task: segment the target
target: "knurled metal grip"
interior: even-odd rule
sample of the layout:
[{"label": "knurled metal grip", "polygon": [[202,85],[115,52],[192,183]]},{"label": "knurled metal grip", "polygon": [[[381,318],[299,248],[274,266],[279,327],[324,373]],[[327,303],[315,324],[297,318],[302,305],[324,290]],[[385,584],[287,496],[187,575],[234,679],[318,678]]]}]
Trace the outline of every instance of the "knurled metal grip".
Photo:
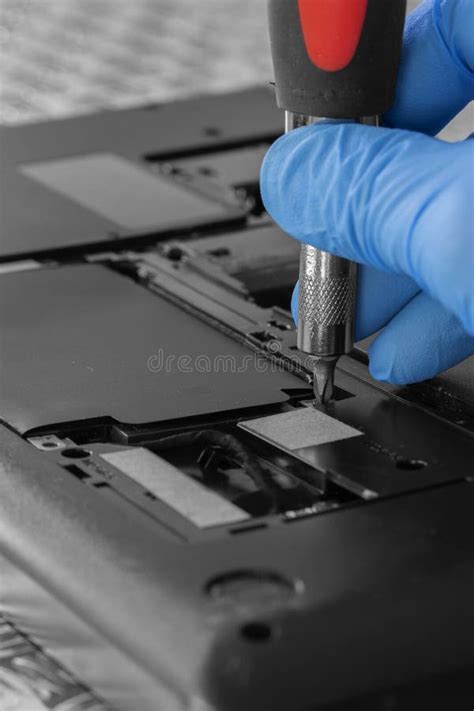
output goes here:
[{"label": "knurled metal grip", "polygon": [[304,352],[319,356],[330,356],[341,355],[350,351],[353,344],[354,322],[357,282],[357,264],[319,250],[312,246],[303,244],[301,248],[298,314],[298,348]]}]

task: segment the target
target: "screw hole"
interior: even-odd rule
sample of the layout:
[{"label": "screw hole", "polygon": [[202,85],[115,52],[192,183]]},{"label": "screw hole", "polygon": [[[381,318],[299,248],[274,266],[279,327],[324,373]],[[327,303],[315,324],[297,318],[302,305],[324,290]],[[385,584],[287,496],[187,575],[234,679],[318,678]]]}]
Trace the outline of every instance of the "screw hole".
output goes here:
[{"label": "screw hole", "polygon": [[427,462],[423,460],[415,459],[398,458],[396,461],[396,467],[399,469],[412,471],[421,469],[427,466]]},{"label": "screw hole", "polygon": [[216,137],[220,136],[222,132],[219,128],[215,127],[205,127],[203,130],[204,135],[208,136],[209,137]]},{"label": "screw hole", "polygon": [[211,256],[219,257],[223,257],[231,255],[231,251],[229,248],[225,247],[220,247],[212,249],[206,250],[206,253]]},{"label": "screw hole", "polygon": [[69,448],[63,450],[61,454],[66,458],[75,459],[84,459],[90,456],[91,452],[87,450],[80,448]]},{"label": "screw hole", "polygon": [[44,441],[46,442],[42,442],[41,446],[45,449],[50,449],[57,448],[60,446],[58,442],[50,441]]},{"label": "screw hole", "polygon": [[255,642],[264,642],[269,640],[272,635],[272,629],[270,625],[264,622],[253,622],[245,624],[241,628],[241,636],[248,641]]},{"label": "screw hole", "polygon": [[198,171],[200,175],[207,177],[214,177],[217,175],[217,171],[210,167],[206,166],[201,166]]},{"label": "screw hole", "polygon": [[172,246],[166,253],[167,258],[175,262],[181,261],[184,255],[184,253],[182,249],[176,246]]}]

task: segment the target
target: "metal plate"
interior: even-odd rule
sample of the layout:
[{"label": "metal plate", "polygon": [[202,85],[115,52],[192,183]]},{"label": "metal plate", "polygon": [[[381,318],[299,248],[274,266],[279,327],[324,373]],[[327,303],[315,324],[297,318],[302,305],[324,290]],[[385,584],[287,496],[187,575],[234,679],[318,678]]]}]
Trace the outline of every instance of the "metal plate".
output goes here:
[{"label": "metal plate", "polygon": [[99,265],[78,265],[9,274],[0,277],[0,331],[1,335],[0,372],[1,417],[21,432],[55,423],[109,416],[123,423],[145,423],[283,402],[288,398],[281,389],[301,388],[301,380],[285,372],[271,372],[271,368],[257,362],[253,353],[240,344],[125,277]]},{"label": "metal plate", "polygon": [[104,153],[99,153],[38,163],[31,163],[20,167],[20,172],[44,186],[60,194],[122,228],[133,231],[149,231],[158,225],[170,224],[184,219],[193,222],[206,221],[212,212],[219,209],[214,202],[209,201],[198,195],[117,155]]},{"label": "metal plate", "polygon": [[159,499],[200,528],[229,524],[245,521],[251,517],[247,513],[211,490],[198,483],[162,458],[144,448],[135,448],[116,452],[101,454],[101,458],[134,480]]},{"label": "metal plate", "polygon": [[360,436],[361,432],[312,407],[308,407],[281,414],[256,419],[240,423],[240,427],[265,440],[283,449],[290,451],[316,446],[349,438]]}]

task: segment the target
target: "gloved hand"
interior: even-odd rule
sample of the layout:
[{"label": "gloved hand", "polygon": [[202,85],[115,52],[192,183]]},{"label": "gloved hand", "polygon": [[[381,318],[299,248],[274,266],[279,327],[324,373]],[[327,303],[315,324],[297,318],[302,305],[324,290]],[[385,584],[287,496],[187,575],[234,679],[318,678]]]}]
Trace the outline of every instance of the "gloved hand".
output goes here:
[{"label": "gloved hand", "polygon": [[[474,97],[473,0],[426,0],[408,18],[395,106],[385,118],[385,124],[396,128],[375,128],[345,123],[330,123],[298,129],[279,139],[271,148],[262,166],[261,189],[265,207],[284,231],[299,240],[360,263],[356,325],[356,341],[384,328],[369,348],[370,371],[375,379],[403,384],[429,378],[474,353],[474,140],[448,144],[432,137]],[[297,314],[297,293],[292,304],[295,319]]]}]

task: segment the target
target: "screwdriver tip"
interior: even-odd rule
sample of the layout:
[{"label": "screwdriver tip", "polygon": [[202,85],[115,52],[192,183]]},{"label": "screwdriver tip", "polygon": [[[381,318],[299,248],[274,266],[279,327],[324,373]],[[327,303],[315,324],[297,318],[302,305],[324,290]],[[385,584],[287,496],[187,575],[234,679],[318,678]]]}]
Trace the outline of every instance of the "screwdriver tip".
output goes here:
[{"label": "screwdriver tip", "polygon": [[333,399],[334,391],[334,372],[338,357],[330,357],[328,358],[318,358],[315,363],[314,368],[314,379],[313,384],[315,405],[323,405],[327,404]]}]

